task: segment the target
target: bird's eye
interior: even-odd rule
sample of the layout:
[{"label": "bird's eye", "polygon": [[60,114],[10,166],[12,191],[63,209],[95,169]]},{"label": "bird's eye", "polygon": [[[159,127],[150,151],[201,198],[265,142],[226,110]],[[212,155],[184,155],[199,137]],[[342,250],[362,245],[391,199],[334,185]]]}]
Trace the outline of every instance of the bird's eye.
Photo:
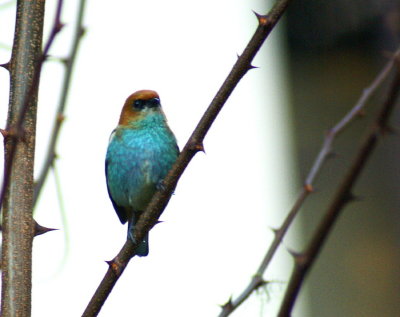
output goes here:
[{"label": "bird's eye", "polygon": [[148,101],[148,106],[151,107],[158,107],[160,104],[160,99],[158,98],[153,98]]},{"label": "bird's eye", "polygon": [[139,109],[139,110],[144,108],[145,105],[145,101],[143,100],[135,100],[133,104],[133,106],[135,109]]}]

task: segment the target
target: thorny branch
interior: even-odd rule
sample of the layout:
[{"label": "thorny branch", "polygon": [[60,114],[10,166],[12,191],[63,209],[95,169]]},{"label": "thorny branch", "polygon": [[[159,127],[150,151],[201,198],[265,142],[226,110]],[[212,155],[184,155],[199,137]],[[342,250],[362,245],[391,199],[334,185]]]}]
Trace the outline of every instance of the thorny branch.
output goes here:
[{"label": "thorny branch", "polygon": [[[42,66],[48,55],[50,49],[57,35],[61,30],[63,26],[60,19],[63,5],[63,0],[59,0],[58,2],[54,21],[49,38],[44,48],[43,52],[36,62],[34,75],[31,86],[26,91],[26,93],[23,99],[23,106],[18,115],[18,119],[15,126],[10,127],[6,130],[0,130],[4,137],[9,137],[15,139],[10,148],[5,165],[4,170],[3,182],[0,194],[0,206],[3,206],[4,196],[10,180],[13,159],[15,155],[17,142],[23,137],[23,127],[25,116],[29,108],[29,102],[33,94],[38,88]],[[1,65],[5,68],[9,70],[9,63]]]},{"label": "thorny branch", "polygon": [[306,199],[313,191],[313,184],[322,167],[332,150],[332,145],[337,136],[357,117],[366,104],[388,76],[396,65],[395,60],[400,53],[400,48],[383,68],[367,89],[365,89],[355,105],[335,126],[330,129],[326,136],[322,146],[306,178],[305,183],[294,204],[280,227],[274,231],[274,238],[259,267],[248,285],[236,299],[232,300],[231,298],[222,306],[222,310],[219,317],[223,317],[228,316],[237,308],[256,290],[260,287],[266,284],[263,275],[285,235],[290,226]]},{"label": "thorny branch", "polygon": [[394,58],[397,68],[395,75],[385,101],[375,121],[370,128],[370,130],[361,144],[357,153],[350,167],[338,188],[336,193],[333,199],[304,252],[295,254],[293,253],[295,264],[278,316],[281,317],[289,317],[303,282],[305,278],[315,261],[344,206],[354,199],[352,189],[355,183],[365,166],[368,159],[371,155],[376,147],[379,138],[384,132],[388,131],[388,121],[398,99],[400,84],[400,75],[399,64],[400,54],[398,50]]},{"label": "thorny branch", "polygon": [[[230,73],[219,90],[201,119],[179,156],[177,161],[168,174],[164,181],[164,187],[155,194],[146,210],[141,216],[135,228],[135,241],[141,241],[147,232],[156,224],[159,217],[166,206],[180,177],[195,154],[199,151],[203,151],[203,139],[228,98],[242,77],[252,68],[251,62],[258,51],[287,8],[290,0],[278,0],[267,15],[257,15],[259,24],[256,30],[241,56],[237,60]],[[97,316],[102,306],[130,260],[134,256],[136,246],[129,240],[125,244],[121,250],[115,258],[109,262],[109,268],[82,316],[86,317]]]},{"label": "thorny branch", "polygon": [[38,89],[42,64],[56,35],[61,30],[60,18],[62,1],[58,2],[55,21],[50,38],[42,53],[42,41],[44,18],[44,1],[33,1],[19,0],[16,7],[16,19],[13,46],[10,62],[3,65],[10,72],[10,91],[8,113],[6,130],[0,131],[4,134],[5,158],[5,166],[0,201],[3,213],[2,221],[3,225],[1,258],[2,270],[1,314],[4,317],[16,316],[27,317],[31,315],[32,263],[32,243],[36,227],[32,217],[34,152],[35,148],[37,103]]},{"label": "thorny branch", "polygon": [[55,151],[56,145],[64,118],[64,113],[71,81],[71,77],[80,41],[84,33],[83,20],[86,2],[86,0],[80,0],[78,11],[78,15],[75,27],[71,49],[67,57],[63,60],[65,67],[65,69],[60,99],[56,114],[55,124],[51,133],[51,138],[48,146],[46,158],[40,173],[36,181],[35,182],[33,206],[35,206],[44,183],[49,171],[53,164],[56,157],[56,153]]}]

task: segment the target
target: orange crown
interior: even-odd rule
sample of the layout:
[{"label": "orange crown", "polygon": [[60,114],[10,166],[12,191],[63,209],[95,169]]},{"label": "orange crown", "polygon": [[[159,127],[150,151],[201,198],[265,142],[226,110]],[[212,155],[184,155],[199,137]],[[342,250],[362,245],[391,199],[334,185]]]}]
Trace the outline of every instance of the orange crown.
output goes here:
[{"label": "orange crown", "polygon": [[130,95],[126,100],[121,112],[119,123],[119,125],[127,125],[130,121],[139,119],[141,112],[137,110],[133,107],[133,103],[137,100],[147,100],[155,98],[159,98],[158,93],[152,90],[139,90]]}]

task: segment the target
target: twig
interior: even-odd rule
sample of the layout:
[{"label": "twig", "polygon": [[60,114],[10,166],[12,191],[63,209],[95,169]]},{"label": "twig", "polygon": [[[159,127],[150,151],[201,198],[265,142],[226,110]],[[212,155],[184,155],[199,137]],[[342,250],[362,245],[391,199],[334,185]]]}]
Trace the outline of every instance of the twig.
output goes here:
[{"label": "twig", "polygon": [[75,29],[72,42],[72,46],[67,58],[64,60],[65,70],[59,104],[57,109],[55,123],[51,134],[51,138],[49,143],[45,160],[40,173],[35,183],[34,194],[34,199],[33,206],[35,206],[39,195],[49,171],[56,157],[55,149],[61,127],[64,120],[64,114],[65,108],[70,86],[73,67],[75,61],[78,48],[81,39],[84,33],[83,22],[84,13],[86,2],[86,0],[81,0],[79,5],[77,21],[76,22]]},{"label": "twig", "polygon": [[328,132],[326,136],[322,147],[320,152],[317,157],[310,172],[306,178],[305,185],[310,187],[312,190],[314,180],[321,168],[326,159],[331,152],[332,148],[332,144],[334,140],[355,117],[359,114],[373,94],[386,78],[387,78],[395,64],[395,60],[396,56],[400,54],[400,49],[395,52],[393,59],[392,57],[368,88],[365,89],[354,107],[331,129]]},{"label": "twig", "polygon": [[[338,188],[333,200],[327,210],[317,229],[307,247],[303,253],[293,253],[295,264],[278,316],[281,317],[289,317],[304,279],[314,263],[325,242],[344,206],[353,199],[352,188],[366,164],[377,144],[379,136],[388,129],[387,124],[391,113],[395,106],[399,94],[400,82],[400,72],[398,68],[397,70],[386,99],[376,119],[361,145],[349,169]],[[399,53],[397,52],[395,58],[396,66],[399,67]]]},{"label": "twig", "polygon": [[[3,182],[0,195],[0,206],[4,205],[3,204],[5,193],[9,183],[12,170],[12,163],[15,155],[17,142],[23,137],[24,132],[23,127],[25,116],[29,108],[29,102],[33,95],[38,88],[41,70],[43,64],[53,43],[56,36],[61,30],[63,26],[60,19],[63,4],[63,0],[58,0],[55,18],[54,21],[49,38],[42,53],[36,62],[35,69],[31,85],[25,92],[22,104],[23,106],[18,114],[18,118],[14,126],[8,126],[6,130],[2,130],[3,136],[9,137],[14,140],[8,150],[7,159],[5,163]],[[9,63],[7,63],[5,68],[9,69]]]},{"label": "twig", "polygon": [[[323,144],[306,178],[305,184],[298,196],[295,203],[282,224],[278,229],[274,230],[274,238],[257,271],[248,285],[236,299],[231,298],[222,306],[222,310],[219,317],[223,317],[228,316],[246,300],[253,292],[266,283],[263,277],[263,275],[292,222],[302,206],[307,197],[313,192],[313,184],[318,174],[332,149],[332,144],[336,137],[346,128],[365,106],[368,100],[370,99],[377,89],[388,76],[395,65],[394,56],[384,67],[368,88],[366,88],[355,105],[334,127],[330,129],[326,136]],[[400,49],[394,55],[400,54]]]},{"label": "twig", "polygon": [[[177,161],[172,168],[165,179],[163,188],[154,195],[148,207],[139,219],[135,227],[135,241],[141,241],[146,233],[156,224],[159,217],[166,206],[180,177],[195,154],[199,151],[203,151],[203,139],[228,98],[242,77],[252,68],[251,62],[258,51],[282,15],[289,4],[290,0],[278,0],[267,15],[257,15],[259,24],[254,34],[242,54],[238,59],[234,66],[199,122],[179,156]],[[119,253],[113,260],[109,262],[109,268],[82,316],[87,317],[97,316],[101,308],[121,274],[134,254],[136,245],[134,245],[128,240]]]}]

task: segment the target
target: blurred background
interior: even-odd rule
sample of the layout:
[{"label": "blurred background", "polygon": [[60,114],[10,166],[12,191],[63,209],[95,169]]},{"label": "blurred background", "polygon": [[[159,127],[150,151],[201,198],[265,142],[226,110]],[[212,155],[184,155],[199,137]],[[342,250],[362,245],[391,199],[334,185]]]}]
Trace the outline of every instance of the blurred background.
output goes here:
[{"label": "blurred background", "polygon": [[[150,255],[145,258],[134,258],[98,316],[151,316],[170,314],[177,316],[215,316],[230,296],[236,297],[249,282],[273,237],[270,228],[279,226],[292,204],[328,130],[354,105],[363,89],[369,85],[397,46],[400,24],[399,1],[293,1],[283,20],[268,39],[253,63],[259,69],[251,70],[239,84],[205,139],[206,154],[198,153],[183,176],[170,203],[150,236]],[[86,28],[74,70],[64,125],[57,148],[58,158],[54,172],[50,174],[35,213],[35,219],[42,225],[61,229],[34,239],[33,316],[75,316],[81,314],[107,269],[104,261],[112,259],[124,243],[126,228],[120,225],[107,195],[104,173],[104,158],[110,132],[116,126],[125,97],[137,89],[153,89],[159,92],[164,110],[182,148],[203,113],[256,28],[257,22],[251,10],[262,13],[267,11],[271,3],[259,0],[246,1],[210,0],[194,3],[178,0],[171,1],[151,0],[114,3],[88,1],[84,24]],[[302,290],[293,316],[375,316],[400,316],[399,191],[399,136],[386,136],[357,183],[355,193],[363,199],[348,206],[337,223]],[[355,122],[335,142],[336,156],[327,162],[316,184],[316,193],[311,195],[264,277],[272,283],[251,297],[233,316],[274,316],[278,310],[292,266],[286,247],[299,250],[306,244],[352,157],[362,135],[382,99],[383,88],[369,104],[365,117]],[[66,25],[51,51],[52,61],[45,63],[40,89],[36,167],[40,170],[58,102],[63,66],[55,59],[66,56],[70,47],[78,1],[66,1],[62,19]],[[8,62],[14,30],[15,1],[1,1],[0,6],[0,63]],[[8,73],[0,68],[0,125],[5,126],[8,100]],[[48,2],[45,32],[49,34],[55,2]],[[399,110],[392,118],[393,126],[398,126]]]},{"label": "blurred background", "polygon": [[[399,45],[400,25],[400,2],[391,0],[341,1],[294,1],[288,12],[286,23],[291,103],[293,112],[298,170],[303,180],[322,142],[323,134],[339,120],[369,84]],[[399,164],[400,152],[398,136],[387,135],[380,143],[356,185],[354,193],[361,199],[347,206],[336,225],[306,283],[309,296],[310,316],[328,317],[335,316],[400,316],[400,247],[400,197],[399,192],[400,168]],[[334,158],[328,161],[316,185],[317,193],[305,204],[302,216],[303,236],[306,241],[329,202],[344,171],[348,167],[366,127],[373,117],[382,101],[385,89],[381,89],[369,104],[364,117],[358,120],[337,139]],[[392,116],[392,126],[399,128],[399,109]]]}]

